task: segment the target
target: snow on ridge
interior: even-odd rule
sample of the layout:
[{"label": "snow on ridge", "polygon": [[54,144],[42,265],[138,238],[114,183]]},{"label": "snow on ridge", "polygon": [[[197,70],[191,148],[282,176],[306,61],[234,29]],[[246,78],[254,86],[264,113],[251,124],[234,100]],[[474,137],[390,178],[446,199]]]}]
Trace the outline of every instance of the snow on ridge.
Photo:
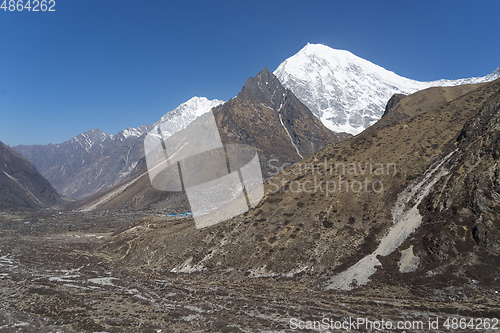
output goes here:
[{"label": "snow on ridge", "polygon": [[148,131],[151,126],[146,125],[142,125],[139,127],[131,127],[127,128],[112,136],[113,139],[118,138],[122,140],[125,140],[131,137],[136,138],[137,138],[143,135]]},{"label": "snow on ridge", "polygon": [[195,117],[193,120],[207,112],[213,108],[225,102],[217,99],[210,100],[205,97],[195,96],[183,103],[173,110],[165,114],[155,125],[156,127],[162,123],[176,119],[180,117],[185,119]]},{"label": "snow on ridge", "polygon": [[496,69],[493,73],[482,77],[469,78],[456,80],[440,80],[428,82],[422,82],[402,77],[371,62],[357,56],[346,50],[337,50],[321,44],[308,44],[296,54],[282,62],[274,72],[277,77],[284,86],[292,91],[323,123],[329,129],[336,132],[346,132],[356,135],[379,120],[383,113],[387,102],[394,93],[410,94],[434,86],[451,86],[492,81],[500,77],[500,69]]},{"label": "snow on ridge", "polygon": [[[224,103],[224,101],[213,99],[215,100],[210,100],[205,97],[198,97],[196,96],[183,103],[173,110],[164,115],[158,122],[153,125],[153,128],[161,128],[163,137],[165,139],[177,132],[185,128],[200,116],[208,112],[213,108]],[[161,126],[167,122],[169,126]]]},{"label": "snow on ridge", "polygon": [[[102,131],[102,130],[98,128],[96,129],[92,129],[86,132],[83,132],[66,142],[71,143],[76,143],[80,145],[88,152],[95,144],[103,142],[112,137],[112,136]],[[55,146],[59,147],[59,144]]]},{"label": "snow on ridge", "polygon": [[167,122],[175,122],[179,123],[179,129],[183,129],[198,117],[224,102],[216,99],[210,100],[205,97],[198,97],[196,96],[183,103],[173,110],[167,113],[157,122],[151,125],[142,125],[138,127],[129,127],[113,135],[104,132],[100,129],[92,129],[86,132],[81,133],[70,140],[78,143],[88,151],[96,144],[104,141],[108,139],[124,141],[130,138],[138,138],[145,134],[154,127],[157,127],[161,124]]}]

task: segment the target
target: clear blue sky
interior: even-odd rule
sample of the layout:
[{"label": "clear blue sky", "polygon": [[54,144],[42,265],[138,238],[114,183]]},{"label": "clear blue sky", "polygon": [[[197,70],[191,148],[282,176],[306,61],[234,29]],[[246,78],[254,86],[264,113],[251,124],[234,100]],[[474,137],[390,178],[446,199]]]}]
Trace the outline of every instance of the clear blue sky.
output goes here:
[{"label": "clear blue sky", "polygon": [[55,12],[0,12],[0,140],[10,145],[59,143],[92,128],[99,128],[114,135],[123,128],[156,122],[165,113],[195,95],[226,100],[236,95],[248,77],[253,76],[265,66],[273,70],[285,59],[300,50],[307,42],[322,43],[334,48],[344,49],[406,77],[419,80],[451,79],[486,75],[500,65],[500,44],[497,39],[500,32],[500,0],[468,1],[255,1],[181,1],[121,0],[56,0]]}]

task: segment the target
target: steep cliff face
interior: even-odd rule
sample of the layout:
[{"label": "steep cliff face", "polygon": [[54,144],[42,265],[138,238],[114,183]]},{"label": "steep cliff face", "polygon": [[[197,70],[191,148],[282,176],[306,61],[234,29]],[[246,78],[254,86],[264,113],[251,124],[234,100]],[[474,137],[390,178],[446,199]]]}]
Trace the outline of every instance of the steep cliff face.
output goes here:
[{"label": "steep cliff face", "polygon": [[396,106],[406,95],[402,94],[394,94],[389,100],[386,105],[385,110],[382,116],[384,116],[388,114],[391,110],[395,108]]}]

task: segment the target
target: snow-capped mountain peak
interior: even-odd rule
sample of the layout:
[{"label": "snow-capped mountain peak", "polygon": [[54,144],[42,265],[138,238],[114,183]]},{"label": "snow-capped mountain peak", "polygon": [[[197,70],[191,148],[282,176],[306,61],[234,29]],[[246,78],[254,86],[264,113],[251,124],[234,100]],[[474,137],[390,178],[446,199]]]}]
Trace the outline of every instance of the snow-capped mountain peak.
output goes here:
[{"label": "snow-capped mountain peak", "polygon": [[[284,70],[299,78],[315,76],[318,77],[328,77],[329,74],[332,74],[334,78],[340,81],[346,82],[349,77],[349,69],[356,73],[360,71],[366,72],[395,81],[399,79],[396,74],[355,55],[347,50],[333,49],[327,46],[320,44],[308,44],[300,50],[297,54],[283,62],[275,72],[279,73]],[[323,69],[323,71],[311,71],[311,69]]]},{"label": "snow-capped mountain peak", "polygon": [[164,115],[156,124],[160,124],[170,120],[177,117],[181,116],[185,118],[196,117],[200,116],[209,111],[214,107],[215,107],[225,102],[220,100],[214,99],[215,100],[210,100],[205,97],[195,96],[183,103],[173,110]]},{"label": "snow-capped mountain peak", "polygon": [[482,77],[478,77],[464,78],[455,80],[443,79],[435,81],[425,82],[430,86],[453,86],[467,84],[473,84],[493,81],[500,78],[500,68],[496,68],[494,72]]},{"label": "snow-capped mountain peak", "polygon": [[[133,138],[139,138],[153,128],[158,126],[163,123],[171,123],[174,128],[179,127],[179,130],[184,128],[188,125],[195,119],[201,115],[209,111],[214,107],[223,103],[224,102],[216,99],[210,100],[205,97],[198,97],[196,96],[183,103],[173,110],[167,113],[156,123],[149,125],[142,125],[138,127],[130,127],[123,130],[114,135],[108,134],[99,129],[93,129],[83,133],[72,139],[85,142],[89,149],[95,144],[108,139],[124,141]],[[180,124],[177,126],[173,124]]]},{"label": "snow-capped mountain peak", "polygon": [[335,132],[347,132],[353,134],[357,134],[373,124],[381,117],[386,103],[393,94],[398,93],[409,94],[433,86],[450,86],[471,83],[488,82],[500,77],[500,69],[484,77],[455,80],[442,80],[430,82],[421,82],[402,77],[394,73],[355,55],[345,50],[337,50],[321,44],[308,44],[296,54],[282,62],[274,73],[285,87],[291,90],[322,121],[325,126]]},{"label": "snow-capped mountain peak", "polygon": [[[205,97],[198,97],[196,96],[183,103],[173,110],[164,115],[158,122],[153,125],[156,128],[160,127],[162,131],[163,139],[165,139],[176,132],[185,128],[198,117],[206,113],[215,107],[225,102],[216,99],[210,100]],[[166,124],[163,127],[162,124]]]}]

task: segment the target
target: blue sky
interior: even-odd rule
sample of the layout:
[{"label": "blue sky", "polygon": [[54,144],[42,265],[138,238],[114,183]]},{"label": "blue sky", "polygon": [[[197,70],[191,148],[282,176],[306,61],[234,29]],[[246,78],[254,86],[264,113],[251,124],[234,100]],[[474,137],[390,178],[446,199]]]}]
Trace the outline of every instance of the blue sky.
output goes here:
[{"label": "blue sky", "polygon": [[497,40],[500,29],[500,0],[458,2],[454,1],[249,1],[200,1],[56,0],[55,12],[0,12],[0,140],[10,145],[59,143],[93,127],[114,134],[125,128],[155,122],[165,113],[195,95],[226,100],[236,95],[248,77],[253,76],[266,65],[272,71],[285,59],[293,55],[307,43],[322,43],[334,48],[344,49],[406,77],[419,80],[451,79],[486,75],[500,66],[500,45]]}]

